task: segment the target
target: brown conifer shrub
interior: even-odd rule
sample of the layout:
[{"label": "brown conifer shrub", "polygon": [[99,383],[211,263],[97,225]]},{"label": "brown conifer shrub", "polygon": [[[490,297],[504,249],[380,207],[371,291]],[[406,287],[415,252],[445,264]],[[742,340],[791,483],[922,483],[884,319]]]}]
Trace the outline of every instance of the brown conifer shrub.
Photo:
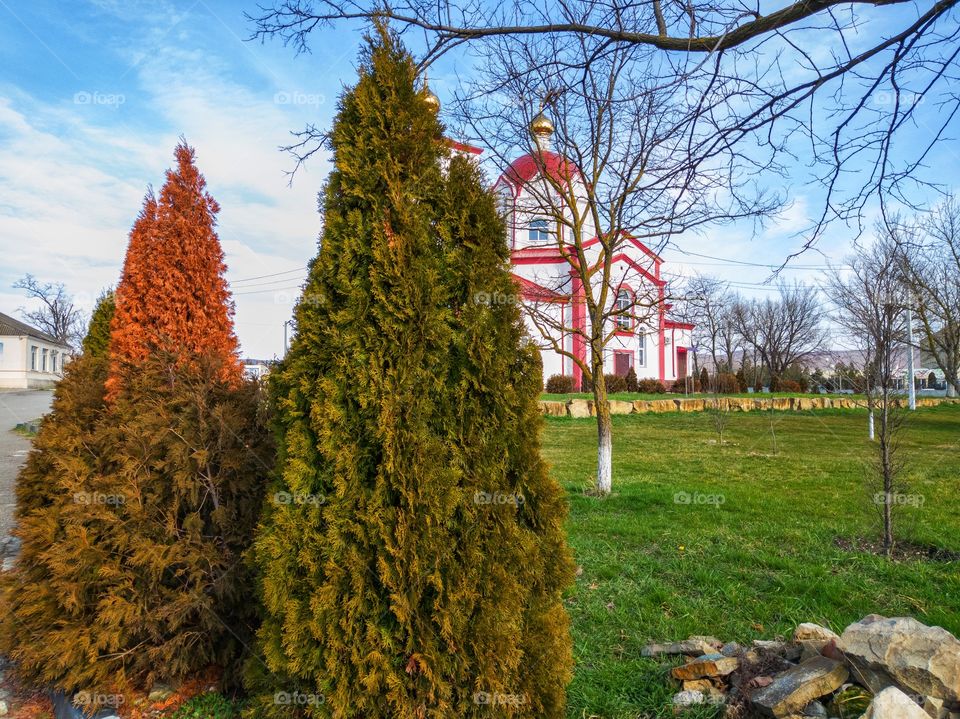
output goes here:
[{"label": "brown conifer shrub", "polygon": [[613,374],[605,374],[605,382],[608,393],[619,393],[627,391],[626,377],[624,376]]},{"label": "brown conifer shrub", "polygon": [[550,394],[568,394],[574,392],[574,377],[567,375],[553,375],[547,379],[545,391]]},{"label": "brown conifer shrub", "polygon": [[213,665],[234,669],[252,635],[255,610],[249,598],[250,575],[241,558],[250,541],[262,501],[265,475],[272,460],[269,434],[264,431],[264,406],[256,383],[225,384],[215,360],[200,359],[194,371],[178,374],[176,357],[153,354],[144,359],[139,373],[130,375],[110,406],[103,401],[106,360],[86,355],[71,363],[28,463],[18,479],[18,531],[23,547],[14,572],[4,579],[4,648],[27,680],[69,691],[83,689],[103,695],[148,686],[153,679],[174,680]]},{"label": "brown conifer shrub", "polygon": [[[232,306],[223,276],[223,254],[214,230],[216,207],[193,163],[193,151],[182,144],[158,201],[149,194],[132,233],[112,319],[104,297],[84,346],[88,352],[68,366],[49,418],[43,422],[33,455],[18,479],[18,530],[24,546],[15,572],[3,580],[7,650],[27,679],[68,691],[84,689],[99,695],[146,687],[155,679],[173,681],[217,664],[230,678],[251,638],[256,611],[250,595],[251,576],[243,561],[262,503],[265,481],[274,461],[260,385],[243,381],[231,322]],[[108,357],[103,356],[102,329],[109,319],[111,328]]]}]

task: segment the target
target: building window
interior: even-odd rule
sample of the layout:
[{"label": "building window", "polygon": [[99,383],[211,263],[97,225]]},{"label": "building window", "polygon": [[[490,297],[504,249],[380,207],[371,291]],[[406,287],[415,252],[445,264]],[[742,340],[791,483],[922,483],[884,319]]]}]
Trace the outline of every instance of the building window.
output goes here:
[{"label": "building window", "polygon": [[49,350],[46,348],[42,348],[42,371],[47,373],[48,369],[48,358]]},{"label": "building window", "polygon": [[502,187],[498,192],[498,208],[509,230],[512,223],[512,215],[514,199],[512,191],[506,187]]},{"label": "building window", "polygon": [[616,321],[618,330],[623,330],[628,331],[632,328],[633,324],[632,310],[633,306],[633,296],[629,290],[622,289],[617,293],[616,309],[619,314],[616,315]]},{"label": "building window", "polygon": [[637,334],[638,346],[638,362],[639,366],[644,367],[646,366],[646,333],[640,330]]},{"label": "building window", "polygon": [[529,242],[532,244],[540,244],[550,242],[550,234],[548,230],[549,224],[546,219],[539,218],[531,221],[529,225]]},{"label": "building window", "polygon": [[58,371],[58,352],[54,350],[51,353],[51,371],[55,373]]},{"label": "building window", "polygon": [[31,346],[31,371],[36,371],[38,364],[38,348],[35,346]]}]

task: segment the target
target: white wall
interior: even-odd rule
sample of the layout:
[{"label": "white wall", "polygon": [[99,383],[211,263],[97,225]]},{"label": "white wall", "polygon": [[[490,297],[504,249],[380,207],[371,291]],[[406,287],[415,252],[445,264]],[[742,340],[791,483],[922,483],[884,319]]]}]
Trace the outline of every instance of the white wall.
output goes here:
[{"label": "white wall", "polygon": [[[62,368],[63,362],[69,360],[66,348],[58,344],[31,337],[14,335],[0,336],[2,347],[0,354],[0,387],[25,389],[32,388],[51,388],[63,375]],[[36,348],[36,368],[31,364],[32,348]],[[46,350],[46,370],[43,365],[43,350]],[[56,371],[53,364],[54,353],[56,353]]]}]

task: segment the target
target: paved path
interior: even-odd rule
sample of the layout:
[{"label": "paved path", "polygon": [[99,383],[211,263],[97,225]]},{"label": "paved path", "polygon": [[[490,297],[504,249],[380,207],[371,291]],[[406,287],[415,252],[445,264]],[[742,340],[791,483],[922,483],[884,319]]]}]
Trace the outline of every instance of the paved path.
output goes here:
[{"label": "paved path", "polygon": [[25,461],[31,445],[29,440],[12,431],[16,424],[33,420],[43,416],[49,409],[52,398],[52,391],[29,390],[31,391],[0,391],[0,538],[6,536],[12,527],[13,513],[15,504],[14,493],[15,480],[20,467]]}]

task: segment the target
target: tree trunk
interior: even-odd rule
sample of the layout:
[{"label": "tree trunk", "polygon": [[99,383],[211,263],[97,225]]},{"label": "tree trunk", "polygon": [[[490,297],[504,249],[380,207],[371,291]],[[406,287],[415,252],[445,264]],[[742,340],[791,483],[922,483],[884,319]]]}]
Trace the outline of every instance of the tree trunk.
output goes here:
[{"label": "tree trunk", "polygon": [[893,501],[893,471],[890,450],[890,438],[889,413],[890,401],[886,388],[884,388],[881,412],[880,443],[882,472],[883,476],[884,500],[883,512],[884,534],[883,544],[886,555],[890,557],[893,547],[892,507]]},{"label": "tree trunk", "polygon": [[612,426],[611,417],[602,365],[597,368],[595,364],[594,372],[593,390],[598,432],[598,453],[596,489],[597,494],[602,496],[610,494],[612,487]]},{"label": "tree trunk", "polygon": [[871,408],[868,413],[868,429],[869,439],[874,442],[875,439],[875,434],[874,413]]},{"label": "tree trunk", "polygon": [[951,381],[948,376],[946,392],[946,396],[953,398],[957,397],[960,392],[960,381],[956,380]]}]

